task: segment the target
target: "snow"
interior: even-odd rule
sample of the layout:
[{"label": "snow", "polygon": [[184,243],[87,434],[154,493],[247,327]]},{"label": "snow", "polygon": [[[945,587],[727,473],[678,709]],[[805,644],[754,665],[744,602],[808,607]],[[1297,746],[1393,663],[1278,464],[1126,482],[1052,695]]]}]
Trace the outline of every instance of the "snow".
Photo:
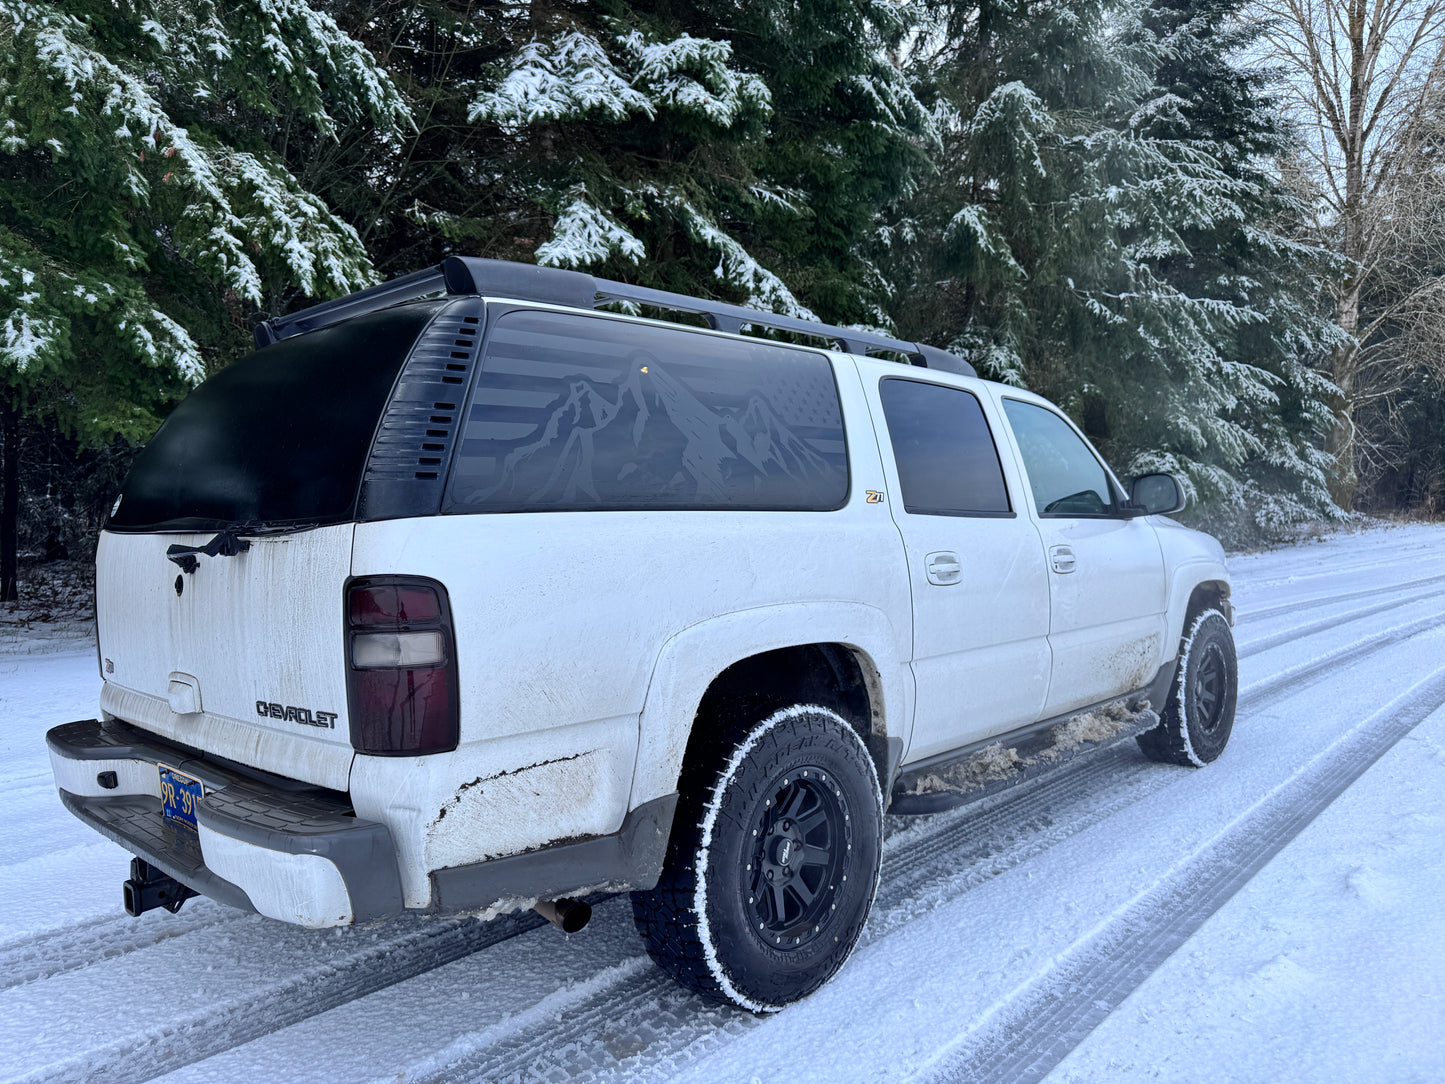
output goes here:
[{"label": "snow", "polygon": [[1059,1066],[1053,1077],[1059,1084],[1147,1076],[1152,1080],[1197,1080],[1199,1051],[1211,1051],[1210,1081],[1220,1083],[1268,1080],[1422,1080],[1441,1077],[1445,1054],[1445,915],[1432,900],[1442,885],[1440,842],[1445,822],[1445,712],[1437,712],[1391,751],[1292,843],[1286,860],[1270,864]]},{"label": "snow", "polygon": [[577,120],[586,117],[616,122],[638,115],[651,119],[663,108],[695,114],[728,128],[749,112],[768,112],[772,102],[765,83],[758,76],[731,70],[732,50],[730,43],[701,39],[685,34],[666,42],[650,41],[636,30],[615,36],[611,43],[620,54],[621,65],[614,61],[603,42],[575,30],[549,43],[534,41],[523,47],[511,60],[507,73],[494,88],[480,92],[469,108],[468,119],[490,121],[511,129],[536,122]]},{"label": "snow", "polygon": [[652,118],[656,110],[646,96],[633,88],[629,76],[617,70],[600,42],[575,30],[548,44],[536,40],[520,50],[512,62],[511,68],[495,89],[480,93],[469,108],[468,120],[488,120],[511,128],[541,121],[573,120],[591,115],[619,122],[636,113]]},{"label": "snow", "polygon": [[[76,628],[0,636],[0,812],[7,836],[0,893],[0,1079],[314,1080],[320,1066],[327,1080],[833,1080],[966,1079],[994,1053],[999,1034],[1039,1030],[1043,1005],[1103,1014],[1087,1034],[1049,1025],[1037,1069],[1056,1084],[1126,1081],[1425,1081],[1445,1078],[1445,925],[1437,900],[1445,880],[1445,609],[1445,525],[1372,529],[1233,560],[1242,700],[1232,742],[1217,762],[1201,770],[1147,764],[1129,744],[976,806],[922,818],[889,818],[878,899],[858,951],[833,981],[804,1002],[767,1017],[706,1005],[677,988],[646,960],[624,897],[599,903],[591,926],[573,937],[505,917],[490,925],[420,918],[316,934],[194,899],[179,913],[125,918],[118,899],[129,856],[74,820],[56,801],[42,735],[52,724],[93,714],[99,685],[94,649]],[[1420,720],[1311,821],[1289,827],[1276,854],[1180,938],[1183,944],[1093,1008],[1070,1001],[1099,967],[1137,948],[1136,925],[1162,922],[1210,878],[1244,868],[1236,841],[1324,768],[1358,771],[1363,738],[1409,710]]]},{"label": "snow", "polygon": [[643,243],[613,217],[595,207],[583,197],[573,199],[557,219],[552,238],[537,249],[537,263],[548,266],[580,268],[594,262],[601,262],[614,253],[635,263],[646,253]]},{"label": "snow", "polygon": [[[696,114],[724,127],[730,127],[749,112],[767,112],[771,110],[771,96],[764,81],[755,74],[731,71],[732,49],[730,43],[703,39],[684,34],[670,42],[646,42],[641,34],[633,32],[619,39],[619,43],[631,54],[635,67],[634,83],[646,87],[658,105]],[[691,72],[701,73],[696,79]]]},{"label": "snow", "polygon": [[47,351],[53,350],[61,329],[57,321],[42,318],[34,319],[27,313],[21,310],[13,310],[0,321],[0,364],[5,364],[22,373]]}]

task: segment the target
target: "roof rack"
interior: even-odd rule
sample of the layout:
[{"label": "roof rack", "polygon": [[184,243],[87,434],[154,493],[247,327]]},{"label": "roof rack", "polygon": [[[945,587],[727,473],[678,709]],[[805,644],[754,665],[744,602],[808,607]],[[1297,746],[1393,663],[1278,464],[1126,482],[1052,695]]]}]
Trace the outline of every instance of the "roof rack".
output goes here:
[{"label": "roof rack", "polygon": [[862,355],[898,353],[914,365],[970,377],[978,375],[967,360],[927,344],[909,342],[864,330],[844,328],[674,293],[595,278],[582,272],[475,257],[448,257],[437,267],[399,277],[341,298],[256,324],[253,334],[258,351],[272,343],[399,303],[436,294],[502,297],[587,309],[619,301],[698,315],[714,330],[736,333],[748,325],[827,339],[840,351]]}]

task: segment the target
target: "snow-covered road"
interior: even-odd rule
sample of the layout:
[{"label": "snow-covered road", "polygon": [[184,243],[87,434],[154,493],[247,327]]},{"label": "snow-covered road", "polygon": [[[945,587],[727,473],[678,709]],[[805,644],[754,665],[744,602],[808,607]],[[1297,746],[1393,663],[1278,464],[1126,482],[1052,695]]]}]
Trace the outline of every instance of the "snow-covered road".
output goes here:
[{"label": "snow-covered road", "polygon": [[490,923],[425,918],[315,934],[195,899],[179,913],[126,918],[119,902],[129,856],[73,820],[55,798],[42,735],[54,723],[93,714],[98,685],[93,649],[0,656],[0,867],[0,1077],[29,1080],[730,1080],[1441,1081],[1445,1071],[1445,599],[1445,527],[1384,528],[1234,560],[1242,693],[1233,741],[1219,762],[1202,771],[1153,765],[1124,745],[978,806],[926,818],[890,818],[883,882],[863,943],[838,978],[807,1001],[767,1019],[705,1005],[676,988],[647,961],[623,898],[600,902],[590,927],[569,939],[528,913]]}]

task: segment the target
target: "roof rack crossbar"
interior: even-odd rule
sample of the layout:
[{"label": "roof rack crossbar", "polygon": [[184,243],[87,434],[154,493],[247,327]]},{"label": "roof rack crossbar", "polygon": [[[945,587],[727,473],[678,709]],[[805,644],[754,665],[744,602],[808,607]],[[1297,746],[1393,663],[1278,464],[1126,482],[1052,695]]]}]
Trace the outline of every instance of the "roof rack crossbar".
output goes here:
[{"label": "roof rack crossbar", "polygon": [[621,302],[698,315],[713,329],[737,334],[746,324],[825,340],[841,351],[862,355],[885,352],[903,354],[911,364],[967,376],[977,376],[972,366],[962,358],[926,344],[908,342],[866,330],[844,328],[681,294],[606,280],[599,280],[581,272],[474,257],[448,257],[437,267],[399,277],[347,296],[258,324],[254,330],[257,350],[280,340],[388,306],[432,294],[500,296],[580,308]]},{"label": "roof rack crossbar", "polygon": [[738,333],[745,324],[825,339],[839,347],[845,346],[845,333],[840,329],[805,320],[674,293],[605,280],[597,280],[598,304],[618,301],[635,303],[661,309],[691,313],[701,316],[716,330]]}]

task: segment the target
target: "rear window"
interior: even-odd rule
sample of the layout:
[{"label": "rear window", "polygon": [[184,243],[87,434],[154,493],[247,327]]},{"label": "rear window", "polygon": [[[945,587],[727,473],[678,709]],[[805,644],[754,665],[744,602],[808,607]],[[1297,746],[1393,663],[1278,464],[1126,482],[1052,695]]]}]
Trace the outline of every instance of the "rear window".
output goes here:
[{"label": "rear window", "polygon": [[241,525],[292,525],[339,522],[353,516],[360,479],[379,417],[413,343],[440,305],[429,302],[390,309],[280,342],[243,359],[204,382],[178,406],[137,459],[108,527],[120,530],[206,530]]},{"label": "rear window", "polygon": [[832,510],[846,503],[849,483],[843,424],[832,367],[824,354],[600,317],[517,310],[493,322],[468,407],[445,510],[451,512],[682,509]]}]

